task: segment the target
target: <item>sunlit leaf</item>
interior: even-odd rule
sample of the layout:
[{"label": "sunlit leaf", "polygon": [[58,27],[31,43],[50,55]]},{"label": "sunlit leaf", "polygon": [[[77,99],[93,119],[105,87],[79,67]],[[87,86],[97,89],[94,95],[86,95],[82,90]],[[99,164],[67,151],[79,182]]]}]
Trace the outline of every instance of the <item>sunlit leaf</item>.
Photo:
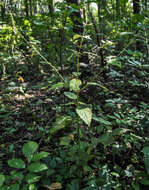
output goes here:
[{"label": "sunlit leaf", "polygon": [[26,179],[25,177],[26,182],[30,184],[30,183],[34,183],[38,181],[39,181],[39,180],[41,176],[39,176],[35,174],[29,173],[28,175],[27,173]]},{"label": "sunlit leaf", "polygon": [[80,79],[72,79],[70,82],[70,91],[75,91],[76,92],[80,90],[80,85],[81,87],[82,83]]},{"label": "sunlit leaf", "polygon": [[76,34],[73,36],[73,40],[79,39],[81,36],[82,35]]},{"label": "sunlit leaf", "polygon": [[52,85],[50,89],[55,89],[62,88],[66,85],[64,84],[66,83],[60,82],[59,83]]},{"label": "sunlit leaf", "polygon": [[43,152],[40,152],[34,155],[32,161],[37,161],[43,158],[45,158],[50,154],[47,152],[41,151]]},{"label": "sunlit leaf", "polygon": [[61,116],[57,118],[50,130],[50,134],[53,134],[62,129],[68,126],[72,120],[73,119],[69,116]]},{"label": "sunlit leaf", "polygon": [[46,165],[46,164],[38,162],[34,162],[36,163],[31,163],[33,164],[29,165],[28,170],[31,172],[36,172],[34,173],[38,172],[48,169]]},{"label": "sunlit leaf", "polygon": [[64,95],[71,99],[75,99],[73,100],[77,99],[77,95],[73,93],[69,92],[64,92]]},{"label": "sunlit leaf", "polygon": [[85,123],[89,126],[90,126],[92,118],[92,112],[90,108],[84,108],[82,109],[76,109],[76,112]]}]

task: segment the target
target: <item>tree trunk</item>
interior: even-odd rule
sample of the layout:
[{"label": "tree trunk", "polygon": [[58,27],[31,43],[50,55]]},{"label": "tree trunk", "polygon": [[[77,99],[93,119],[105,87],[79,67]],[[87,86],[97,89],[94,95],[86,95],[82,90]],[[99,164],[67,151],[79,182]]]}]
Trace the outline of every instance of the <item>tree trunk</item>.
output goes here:
[{"label": "tree trunk", "polygon": [[140,9],[139,2],[141,0],[133,0],[133,13],[135,14],[139,14],[140,13]]},{"label": "tree trunk", "polygon": [[53,2],[53,0],[49,0],[48,8],[49,10],[49,14],[52,15],[54,11]]},{"label": "tree trunk", "polygon": [[[99,30],[100,34],[103,34],[103,25],[100,15],[102,5],[100,1],[98,1],[98,20],[100,28],[100,32]],[[105,66],[104,61],[103,48],[100,46],[102,46],[101,41],[101,37],[99,37],[99,48],[100,48],[99,52],[101,59],[101,66],[104,67]]]},{"label": "tree trunk", "polygon": [[30,16],[32,16],[32,0],[29,0],[30,12]]},{"label": "tree trunk", "polygon": [[37,9],[38,5],[37,2],[34,2],[34,6],[33,11],[34,9],[34,15],[38,14],[37,13]]},{"label": "tree trunk", "polygon": [[24,0],[25,10],[26,17],[29,17],[29,13],[28,0]]},{"label": "tree trunk", "polygon": [[[139,15],[140,13],[140,3],[139,5],[140,1],[141,0],[133,0],[133,11],[134,15]],[[136,41],[136,50],[140,51],[141,50],[141,46],[139,41]],[[137,21],[135,21],[135,25],[137,25]],[[138,31],[136,31],[136,36],[138,33]]]},{"label": "tree trunk", "polygon": [[116,13],[117,21],[119,19],[120,15],[120,4],[119,0],[116,0]]},{"label": "tree trunk", "polygon": [[3,22],[5,18],[5,2],[6,1],[2,0],[1,11],[1,16]]},{"label": "tree trunk", "polygon": [[[78,11],[74,11],[70,13],[70,17],[73,23],[73,30],[74,34],[80,34],[78,35],[82,36],[84,31],[83,18],[81,16],[81,11],[79,8]],[[81,43],[81,40],[78,40],[78,45],[77,43],[76,48],[80,56],[79,55],[79,60],[80,64],[82,62],[88,64],[89,62],[88,55],[83,53],[83,47],[82,49],[83,43],[81,46],[82,41]],[[79,0],[66,0],[69,6],[75,7],[75,10],[76,8],[79,4]]]}]

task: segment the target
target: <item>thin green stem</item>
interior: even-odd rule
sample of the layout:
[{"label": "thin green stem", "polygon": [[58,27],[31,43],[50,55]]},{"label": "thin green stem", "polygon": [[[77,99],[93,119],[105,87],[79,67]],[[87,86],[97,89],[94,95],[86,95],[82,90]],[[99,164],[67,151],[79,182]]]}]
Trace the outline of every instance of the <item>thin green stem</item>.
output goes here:
[{"label": "thin green stem", "polygon": [[80,131],[80,126],[79,124],[77,129],[78,141],[78,176],[80,182],[81,180],[81,144]]}]

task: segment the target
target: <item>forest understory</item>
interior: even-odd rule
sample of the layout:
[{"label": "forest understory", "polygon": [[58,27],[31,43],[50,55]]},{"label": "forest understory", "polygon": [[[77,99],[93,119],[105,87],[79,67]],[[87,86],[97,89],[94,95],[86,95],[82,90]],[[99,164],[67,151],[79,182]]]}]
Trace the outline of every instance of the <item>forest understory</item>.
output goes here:
[{"label": "forest understory", "polygon": [[29,0],[9,1],[3,0],[0,4],[0,129],[0,190],[54,190],[58,189],[69,190],[147,190],[149,186],[149,39],[149,5],[147,1],[132,0],[95,1],[81,1],[73,0],[67,1]]}]

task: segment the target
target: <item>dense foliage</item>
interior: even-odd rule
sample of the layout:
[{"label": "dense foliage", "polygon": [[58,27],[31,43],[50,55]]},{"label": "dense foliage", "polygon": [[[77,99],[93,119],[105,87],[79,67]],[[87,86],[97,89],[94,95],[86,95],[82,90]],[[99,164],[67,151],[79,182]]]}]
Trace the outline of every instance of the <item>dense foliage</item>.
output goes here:
[{"label": "dense foliage", "polygon": [[149,188],[149,85],[148,81],[149,77],[149,4],[146,0],[80,0],[65,0],[61,1],[45,0],[1,0],[0,5],[0,130],[0,190],[39,190],[43,189],[86,190],[144,190]]}]

